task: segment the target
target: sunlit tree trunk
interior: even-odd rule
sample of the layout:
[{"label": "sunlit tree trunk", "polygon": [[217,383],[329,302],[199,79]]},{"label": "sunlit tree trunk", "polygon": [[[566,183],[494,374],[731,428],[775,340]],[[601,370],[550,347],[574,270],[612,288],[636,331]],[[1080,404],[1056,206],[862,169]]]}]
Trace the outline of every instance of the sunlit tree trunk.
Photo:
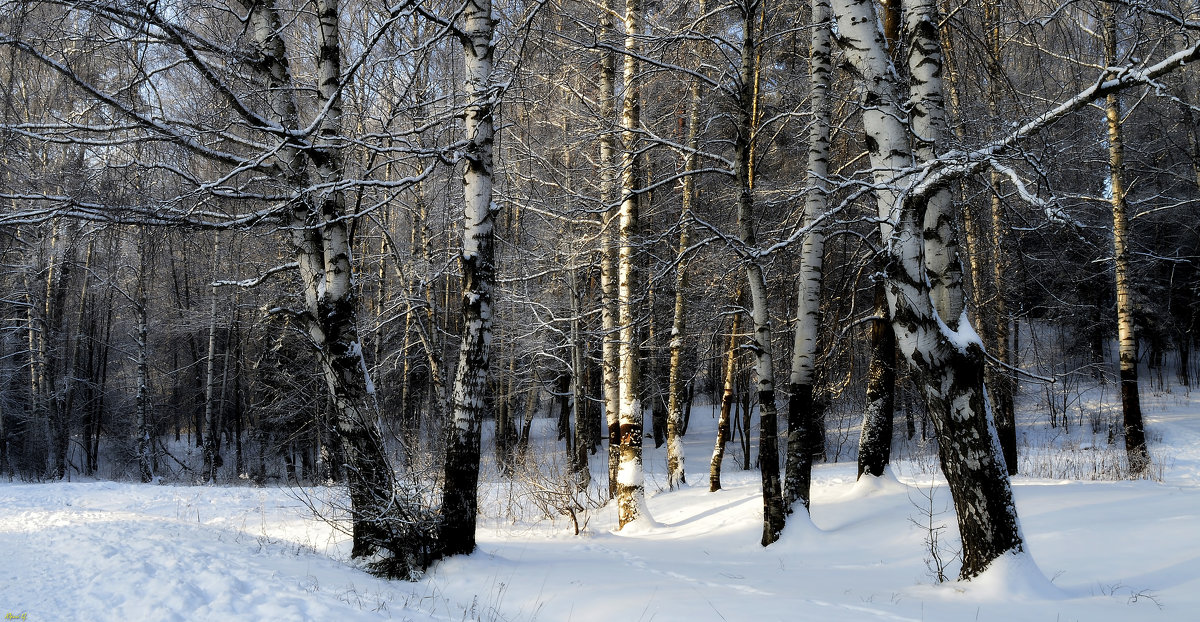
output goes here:
[{"label": "sunlit tree trunk", "polygon": [[[316,93],[323,112],[311,148],[304,149],[287,138],[277,153],[288,184],[300,193],[285,218],[304,289],[307,330],[314,345],[329,394],[333,423],[347,467],[345,475],[351,501],[352,557],[368,557],[385,550],[396,563],[418,553],[396,550],[395,531],[401,524],[399,517],[406,503],[398,499],[393,475],[377,425],[376,405],[357,329],[357,296],[351,272],[349,230],[344,194],[337,186],[344,172],[340,140],[342,120],[341,51],[339,37],[339,10],[332,0],[318,0],[316,5],[319,28]],[[255,66],[268,85],[273,110],[285,127],[300,128],[296,88],[292,80],[287,48],[281,35],[282,20],[273,2],[248,4],[248,26],[256,43],[261,61]],[[412,568],[392,566],[386,573],[407,575]],[[313,180],[325,189],[315,194],[305,191]]]},{"label": "sunlit tree trunk", "polygon": [[[746,269],[752,327],[749,348],[755,357],[755,388],[759,400],[760,418],[759,460],[764,508],[764,523],[761,545],[766,546],[776,541],[784,528],[785,512],[779,468],[777,410],[776,412],[771,326],[769,315],[769,296],[762,267],[755,257],[746,258]],[[754,231],[753,161],[756,33],[755,14],[758,3],[752,1],[739,5],[742,15],[741,67],[739,73],[737,123],[734,141],[735,159],[735,176],[738,190],[737,201],[737,226],[739,240],[748,248],[754,248],[756,241]]]},{"label": "sunlit tree trunk", "polygon": [[[1130,284],[1130,235],[1124,177],[1124,150],[1120,101],[1116,94],[1108,94],[1105,100],[1105,105],[1110,172],[1110,199],[1112,204],[1115,277],[1121,393],[1127,458],[1131,477],[1144,477],[1149,473],[1150,464],[1139,397],[1138,374],[1138,345],[1134,322],[1134,309]],[[1106,1],[1103,6],[1105,61],[1109,67],[1117,64],[1118,31],[1115,4]]]},{"label": "sunlit tree trunk", "polygon": [[[616,248],[613,243],[615,233],[613,224],[615,210],[610,208],[616,198],[615,193],[616,143],[610,125],[615,116],[615,62],[613,52],[606,50],[601,53],[599,84],[599,97],[602,119],[599,147],[601,175],[601,198],[604,203],[600,235],[601,328],[602,336],[602,389],[606,428],[608,432],[608,459],[609,493],[614,497],[617,493],[617,480],[620,455],[620,424],[619,337],[618,332]],[[610,41],[614,31],[613,19],[616,9],[614,0],[606,0],[600,16],[600,38]]]},{"label": "sunlit tree trunk", "polygon": [[812,32],[810,50],[811,111],[804,225],[810,229],[802,244],[792,365],[789,387],[788,435],[785,469],[784,504],[789,512],[798,500],[807,509],[810,504],[810,488],[813,453],[807,450],[814,426],[820,421],[813,398],[818,350],[818,338],[821,321],[820,307],[823,277],[824,229],[818,222],[828,208],[827,184],[830,144],[831,110],[829,92],[832,76],[832,16],[829,0],[812,0]]},{"label": "sunlit tree trunk", "polygon": [[618,278],[618,306],[620,327],[619,360],[620,407],[619,414],[620,453],[617,480],[618,527],[623,527],[641,516],[645,506],[642,456],[643,406],[639,398],[639,342],[636,321],[636,261],[640,172],[637,134],[640,122],[640,106],[639,63],[635,55],[640,51],[639,39],[642,19],[640,0],[626,0],[625,15],[625,46],[628,53],[624,56],[623,77],[623,96],[621,122],[623,144],[621,185],[622,197],[619,214]]},{"label": "sunlit tree trunk", "polygon": [[[986,401],[983,379],[983,350],[965,317],[945,318],[941,310],[961,309],[961,287],[954,288],[952,274],[934,272],[934,266],[948,272],[957,258],[936,247],[933,266],[926,265],[925,250],[927,236],[933,244],[943,235],[938,205],[933,218],[928,218],[922,197],[910,197],[900,203],[901,192],[910,182],[897,173],[913,164],[913,150],[903,119],[901,88],[887,58],[886,48],[871,0],[834,0],[834,11],[848,61],[854,66],[864,84],[863,123],[875,179],[882,236],[888,249],[887,297],[899,349],[918,374],[939,443],[939,459],[953,498],[963,547],[960,579],[970,579],[980,574],[999,556],[1023,549],[1012,492]],[[926,0],[911,4],[910,41],[922,55],[938,53],[936,9]],[[914,76],[914,89],[929,88],[932,73]]]},{"label": "sunlit tree trunk", "polygon": [[494,207],[492,203],[494,85],[492,72],[494,19],[491,0],[467,0],[463,15],[463,41],[465,88],[468,100],[464,118],[465,137],[463,182],[464,205],[462,265],[463,333],[454,385],[448,437],[439,542],[441,552],[448,555],[469,553],[474,551],[480,451],[480,429],[485,403],[486,381],[489,366],[495,269],[494,260]]}]

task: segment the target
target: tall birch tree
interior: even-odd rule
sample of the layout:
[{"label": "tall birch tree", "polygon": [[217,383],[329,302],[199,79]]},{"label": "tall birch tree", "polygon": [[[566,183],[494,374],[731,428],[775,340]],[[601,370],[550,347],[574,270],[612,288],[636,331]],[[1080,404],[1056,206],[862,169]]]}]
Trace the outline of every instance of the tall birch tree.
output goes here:
[{"label": "tall birch tree", "polygon": [[485,405],[486,381],[489,365],[495,275],[494,224],[496,208],[492,202],[493,144],[493,114],[497,92],[493,77],[494,32],[495,24],[491,0],[467,0],[462,11],[462,34],[464,69],[464,85],[467,101],[464,117],[465,145],[462,182],[464,201],[461,263],[463,332],[454,384],[448,438],[438,543],[441,554],[468,554],[474,550],[480,451],[480,429]]},{"label": "tall birch tree", "polygon": [[[1121,399],[1127,459],[1130,475],[1135,478],[1147,476],[1150,464],[1140,403],[1138,380],[1138,344],[1134,321],[1134,307],[1131,292],[1130,230],[1126,194],[1124,148],[1120,99],[1118,93],[1108,93],[1104,103],[1109,159],[1109,196],[1112,208],[1114,261]],[[1116,67],[1118,62],[1118,26],[1116,3],[1105,0],[1101,5],[1104,50],[1106,67]]]},{"label": "tall birch tree", "polygon": [[[916,153],[906,126],[899,80],[890,63],[872,0],[835,0],[833,4],[842,46],[863,85],[863,121],[866,144],[874,172],[881,232],[889,257],[886,287],[892,322],[901,352],[919,373],[923,391],[939,442],[939,460],[953,496],[963,547],[963,562],[959,577],[968,580],[983,572],[992,561],[1004,554],[1024,550],[1011,489],[987,406],[983,384],[983,350],[962,313],[961,288],[955,288],[952,263],[957,261],[947,233],[942,228],[946,206],[934,204],[932,216],[922,199],[903,197],[910,180],[904,173],[913,166]],[[918,0],[910,5],[910,42],[921,56],[922,73],[913,77],[913,89],[931,109],[937,106],[933,88],[939,88],[940,66],[936,8],[927,0]],[[927,246],[935,258],[927,264]],[[959,309],[958,317],[941,315]]]},{"label": "tall birch tree", "polygon": [[641,175],[639,147],[640,101],[639,53],[642,22],[641,0],[626,0],[624,21],[625,47],[623,69],[621,129],[622,133],[621,172],[621,202],[619,210],[619,243],[617,260],[619,329],[619,420],[620,447],[616,494],[619,528],[639,519],[645,511],[644,480],[642,456],[643,408],[639,395],[639,342],[637,326],[636,258]]},{"label": "tall birch tree", "polygon": [[792,365],[789,387],[788,436],[785,472],[784,503],[789,512],[797,501],[809,508],[812,459],[807,443],[819,419],[812,397],[817,373],[818,337],[821,320],[821,300],[823,276],[824,230],[819,223],[828,208],[828,175],[830,151],[831,106],[829,93],[832,77],[832,15],[829,0],[812,0],[812,31],[810,47],[810,117],[805,207],[803,225],[808,231],[802,244],[801,251]]}]

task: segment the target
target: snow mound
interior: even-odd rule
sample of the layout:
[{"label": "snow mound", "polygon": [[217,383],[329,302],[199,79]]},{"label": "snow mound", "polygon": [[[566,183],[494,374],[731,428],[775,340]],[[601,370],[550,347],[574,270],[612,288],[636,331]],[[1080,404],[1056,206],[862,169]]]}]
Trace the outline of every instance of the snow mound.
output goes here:
[{"label": "snow mound", "polygon": [[845,498],[847,500],[872,496],[880,494],[897,493],[907,493],[909,487],[898,481],[890,466],[886,467],[882,476],[877,477],[869,474],[865,474],[858,478]]},{"label": "snow mound", "polygon": [[1047,578],[1027,552],[1013,552],[1001,556],[992,562],[982,574],[972,580],[954,584],[955,590],[960,590],[974,599],[982,601],[1009,601],[1013,600],[1044,601],[1064,600],[1070,597],[1065,592],[1056,586]]}]

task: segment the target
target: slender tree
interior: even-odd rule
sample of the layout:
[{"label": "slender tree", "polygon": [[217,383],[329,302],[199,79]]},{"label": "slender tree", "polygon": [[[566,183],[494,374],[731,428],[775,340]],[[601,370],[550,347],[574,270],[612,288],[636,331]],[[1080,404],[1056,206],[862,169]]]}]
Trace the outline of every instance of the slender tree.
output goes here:
[{"label": "slender tree", "polygon": [[641,174],[638,135],[640,120],[640,86],[638,58],[642,24],[642,10],[640,0],[626,0],[624,21],[625,39],[621,125],[622,134],[621,199],[619,214],[618,283],[618,306],[620,327],[619,358],[620,409],[619,414],[620,453],[617,482],[618,525],[622,527],[638,519],[645,511],[645,506],[642,456],[643,406],[640,399],[639,366],[640,353],[636,312],[636,258]]},{"label": "slender tree", "polygon": [[[1109,158],[1109,192],[1112,209],[1116,299],[1121,393],[1127,459],[1131,477],[1137,478],[1147,476],[1150,464],[1140,403],[1138,380],[1138,347],[1130,280],[1130,233],[1124,174],[1124,147],[1120,101],[1117,93],[1108,93],[1105,98],[1105,112]],[[1106,1],[1101,4],[1104,48],[1106,66],[1113,67],[1118,63],[1118,32],[1116,3]]]},{"label": "slender tree", "polygon": [[464,216],[461,263],[463,273],[462,284],[463,334],[453,392],[453,402],[447,445],[441,521],[438,536],[440,552],[447,555],[468,554],[474,550],[480,451],[480,426],[482,422],[489,365],[495,272],[494,227],[495,213],[492,197],[494,99],[497,93],[493,76],[494,33],[495,24],[491,0],[467,0],[462,14],[465,89],[468,101],[464,117],[465,139],[463,176]]},{"label": "slender tree", "polygon": [[804,224],[808,231],[801,249],[792,367],[789,385],[788,438],[785,472],[784,502],[789,512],[798,500],[807,509],[810,503],[810,485],[813,454],[808,449],[813,427],[820,421],[813,398],[817,369],[819,327],[821,323],[821,301],[823,277],[824,231],[820,222],[828,208],[828,184],[830,148],[831,108],[829,93],[832,78],[832,15],[828,0],[813,0],[811,4],[813,24],[810,49],[810,119]]}]

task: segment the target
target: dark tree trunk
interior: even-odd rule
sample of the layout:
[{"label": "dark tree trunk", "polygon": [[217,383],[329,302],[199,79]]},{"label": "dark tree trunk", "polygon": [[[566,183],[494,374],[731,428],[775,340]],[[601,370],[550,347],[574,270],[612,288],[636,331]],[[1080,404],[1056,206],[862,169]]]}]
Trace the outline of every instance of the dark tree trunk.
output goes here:
[{"label": "dark tree trunk", "polygon": [[[788,459],[786,463],[784,494],[785,508],[790,512],[793,504],[797,501],[801,502],[806,509],[810,507],[810,499],[812,460],[812,452],[808,450],[815,416],[813,397],[813,388],[811,384],[789,384],[788,423]],[[798,443],[807,450],[792,454],[792,443]]]},{"label": "dark tree trunk", "polygon": [[[896,375],[896,350],[895,335],[887,315],[888,311],[882,281],[878,281],[875,288],[875,313],[883,319],[871,322],[870,335],[871,358],[869,363],[866,396],[867,403],[861,428],[858,463],[858,478],[865,473],[877,477],[883,476],[885,467],[890,463],[890,454],[894,414]],[[912,427],[911,408],[908,417],[909,427]]]}]

